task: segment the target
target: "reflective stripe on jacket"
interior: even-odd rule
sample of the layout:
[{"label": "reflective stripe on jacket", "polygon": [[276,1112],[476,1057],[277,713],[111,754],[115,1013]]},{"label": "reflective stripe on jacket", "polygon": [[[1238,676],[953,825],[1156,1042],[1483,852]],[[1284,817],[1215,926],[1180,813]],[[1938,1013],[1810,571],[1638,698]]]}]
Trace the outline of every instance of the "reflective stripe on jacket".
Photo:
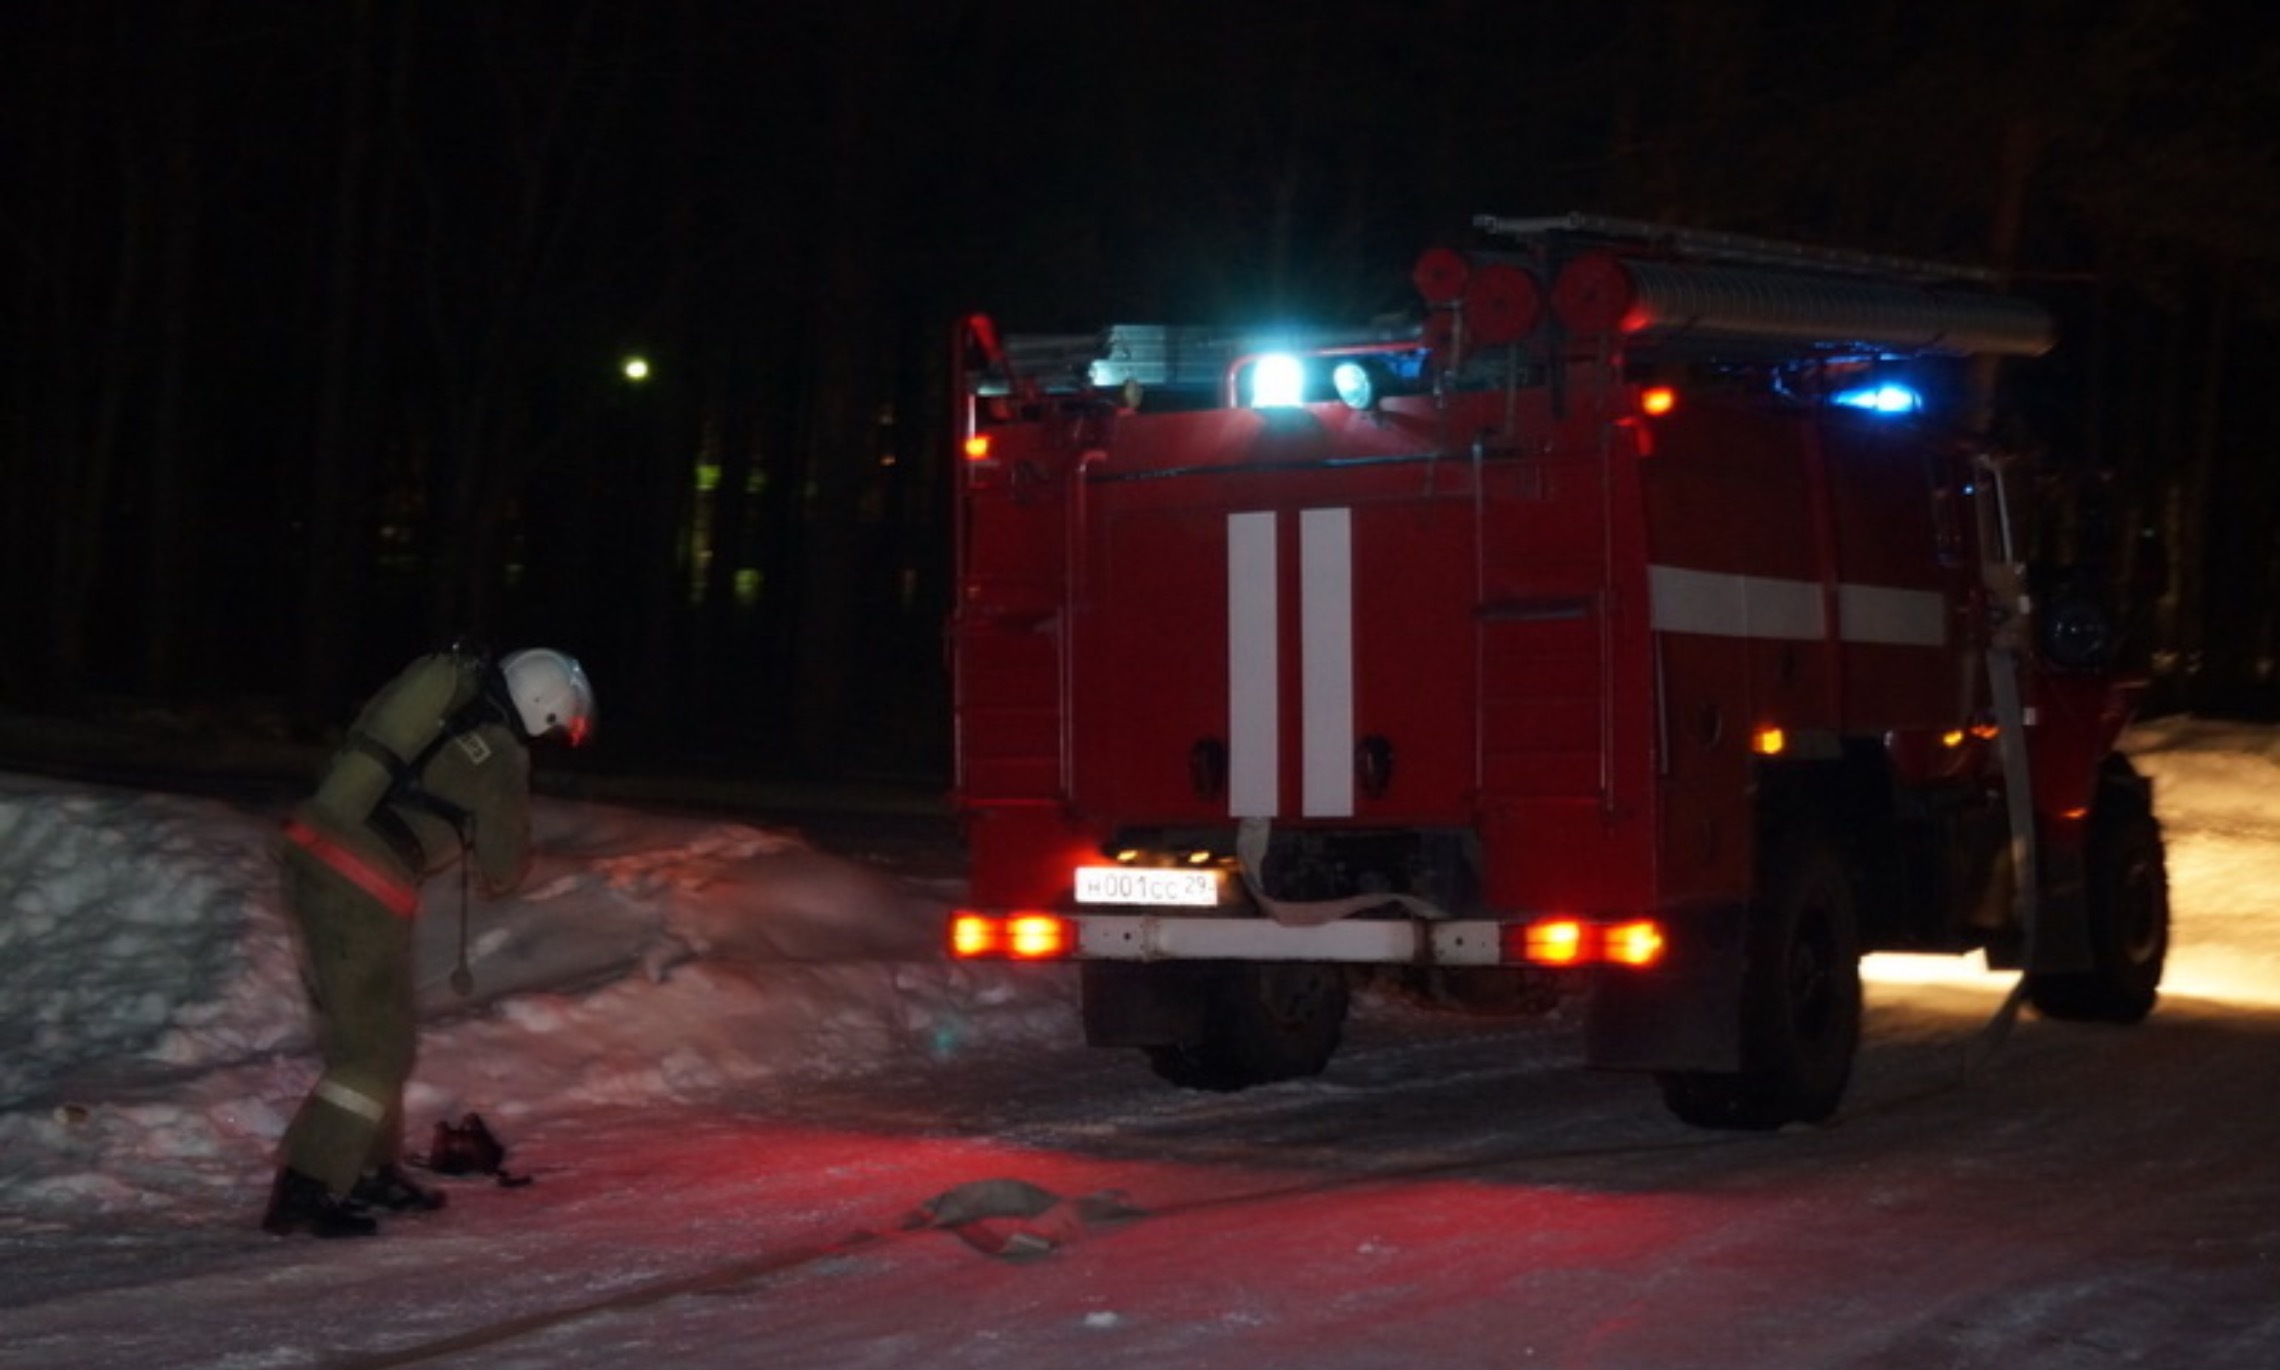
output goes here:
[{"label": "reflective stripe on jacket", "polygon": [[297,817],[285,823],[285,836],[302,847],[373,898],[391,913],[408,918],[415,915],[419,906],[419,891],[417,886],[372,863],[360,854],[320,832]]}]

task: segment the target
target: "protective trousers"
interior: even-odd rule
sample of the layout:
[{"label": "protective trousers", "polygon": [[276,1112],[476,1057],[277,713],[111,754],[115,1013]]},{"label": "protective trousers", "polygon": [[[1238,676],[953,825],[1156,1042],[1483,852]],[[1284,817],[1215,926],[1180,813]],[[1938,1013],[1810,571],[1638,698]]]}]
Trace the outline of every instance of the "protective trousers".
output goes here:
[{"label": "protective trousers", "polygon": [[289,1126],[283,1144],[282,1162],[344,1196],[365,1170],[397,1161],[402,1139],[402,1095],[417,1053],[412,919],[391,912],[305,850],[289,845],[284,854],[284,900],[302,941],[325,1068]]}]

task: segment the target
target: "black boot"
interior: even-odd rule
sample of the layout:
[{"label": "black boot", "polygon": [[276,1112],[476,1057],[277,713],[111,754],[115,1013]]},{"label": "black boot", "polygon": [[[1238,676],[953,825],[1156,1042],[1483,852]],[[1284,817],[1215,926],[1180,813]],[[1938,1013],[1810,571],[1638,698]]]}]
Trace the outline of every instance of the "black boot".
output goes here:
[{"label": "black boot", "polygon": [[388,1164],[365,1173],[357,1182],[349,1196],[351,1203],[394,1212],[427,1212],[444,1208],[447,1196],[441,1192],[414,1182],[396,1165]]},{"label": "black boot", "polygon": [[355,1203],[336,1197],[322,1182],[288,1167],[279,1170],[262,1223],[264,1231],[282,1236],[303,1230],[322,1238],[375,1235],[378,1224]]}]

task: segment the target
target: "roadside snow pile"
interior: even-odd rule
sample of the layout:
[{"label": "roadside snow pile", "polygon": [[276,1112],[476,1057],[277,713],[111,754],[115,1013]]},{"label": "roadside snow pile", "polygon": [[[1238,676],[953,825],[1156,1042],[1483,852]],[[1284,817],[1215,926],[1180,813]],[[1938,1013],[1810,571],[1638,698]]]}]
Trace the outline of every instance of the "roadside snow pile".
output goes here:
[{"label": "roadside snow pile", "polygon": [[2194,890],[2194,922],[2189,935],[2172,942],[2164,990],[2251,1003],[2280,1003],[2280,945],[2267,932],[2271,919],[2271,853],[2280,833],[2280,730],[2265,726],[2177,717],[2139,724],[2124,739],[2135,765],[2154,781],[2156,807],[2165,831],[2170,888]]},{"label": "roadside snow pile", "polygon": [[[462,938],[459,881],[448,876],[429,883],[418,936],[423,1057],[406,1103],[413,1131],[472,1108],[498,1119],[669,1099],[708,1099],[761,1080],[863,1072],[890,1060],[947,1059],[990,1041],[1073,1038],[1073,984],[1063,976],[948,963],[938,950],[947,890],[931,890],[815,850],[794,837],[744,825],[665,817],[601,805],[540,801],[533,818],[540,859],[518,896],[468,904],[465,934],[475,997],[463,1000],[449,986]],[[279,1133],[319,1067],[290,931],[279,904],[274,847],[278,817],[203,800],[0,775],[0,1212],[0,1230],[68,1210],[158,1207],[258,1186]]]},{"label": "roadside snow pile", "polygon": [[83,1066],[138,1055],[170,1065],[202,1065],[307,1039],[294,1014],[277,1014],[277,1002],[292,1002],[292,949],[274,912],[274,867],[264,830],[215,803],[120,791],[56,788],[50,784],[0,776],[0,1002],[0,1108],[10,1107]]},{"label": "roadside snow pile", "polygon": [[2280,791],[2280,731],[2266,725],[2231,723],[2176,716],[2137,725],[2125,736],[2125,748],[2138,768],[2154,780],[2158,807],[2167,826],[2207,827],[2240,835],[2268,837],[2280,831],[2280,805],[2271,801]]}]

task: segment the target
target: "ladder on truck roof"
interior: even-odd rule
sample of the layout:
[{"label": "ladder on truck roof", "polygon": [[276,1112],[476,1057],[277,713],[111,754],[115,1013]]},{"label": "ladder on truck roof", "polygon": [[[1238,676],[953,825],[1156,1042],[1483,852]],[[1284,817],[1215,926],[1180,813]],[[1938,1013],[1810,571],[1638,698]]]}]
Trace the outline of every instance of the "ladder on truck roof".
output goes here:
[{"label": "ladder on truck roof", "polygon": [[1622,341],[1627,350],[1667,350],[1674,355],[1727,358],[1853,355],[2038,356],[2055,345],[2053,320],[2039,304],[1997,291],[1995,273],[1937,262],[1582,214],[1541,218],[1475,217],[1475,227],[1530,254],[1548,289],[1553,319],[1572,338]]},{"label": "ladder on truck roof", "polygon": [[1700,261],[1902,279],[1921,282],[1954,281],[1994,286],[2001,279],[1995,270],[1924,259],[1835,248],[1756,236],[1690,228],[1583,213],[1519,218],[1490,215],[1475,216],[1474,227],[1484,233],[1523,242],[1559,237],[1582,246],[1644,246]]}]

